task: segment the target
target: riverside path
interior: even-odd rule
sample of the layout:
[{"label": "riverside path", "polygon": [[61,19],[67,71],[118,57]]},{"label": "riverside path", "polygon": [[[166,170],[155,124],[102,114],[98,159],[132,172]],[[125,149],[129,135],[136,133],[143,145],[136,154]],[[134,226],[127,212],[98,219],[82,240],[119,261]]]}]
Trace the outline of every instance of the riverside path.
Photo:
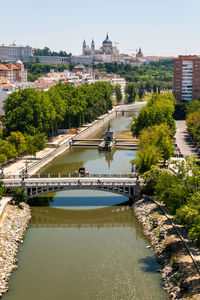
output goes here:
[{"label": "riverside path", "polygon": [[182,121],[176,121],[176,125],[177,129],[175,137],[176,139],[176,143],[180,149],[180,150],[184,157],[187,156],[189,156],[197,154],[197,150],[196,149],[193,145],[190,139],[189,134],[187,130],[186,122],[181,120]]}]

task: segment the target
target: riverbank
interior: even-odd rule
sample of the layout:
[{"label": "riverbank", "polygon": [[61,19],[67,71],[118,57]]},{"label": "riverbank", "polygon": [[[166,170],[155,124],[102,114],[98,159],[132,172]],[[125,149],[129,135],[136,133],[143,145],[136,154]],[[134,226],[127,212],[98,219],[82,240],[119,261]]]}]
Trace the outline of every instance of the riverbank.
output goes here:
[{"label": "riverbank", "polygon": [[22,208],[18,208],[17,206],[9,205],[7,204],[2,215],[0,219],[0,279],[0,297],[7,292],[8,288],[8,281],[11,274],[13,270],[17,269],[17,260],[16,255],[17,257],[18,249],[19,245],[23,243],[23,238],[31,218],[31,213],[30,208],[26,203],[21,203]]},{"label": "riverbank", "polygon": [[200,275],[192,259],[183,243],[166,216],[161,210],[156,203],[155,203],[150,199],[142,199],[133,205],[133,209],[137,218],[143,224],[144,233],[149,239],[152,246],[157,256],[158,261],[161,266],[161,270],[159,270],[164,281],[164,288],[169,294],[172,299],[200,299]]},{"label": "riverbank", "polygon": [[[4,250],[4,244],[6,245],[5,250],[5,255],[2,251],[2,257],[0,253],[0,274],[4,274],[0,278],[0,292],[1,294],[7,291],[8,287],[8,280],[11,273],[16,267],[16,258],[18,247],[20,243],[27,227],[28,222],[30,218],[30,209],[26,205],[24,206],[26,211],[27,215],[21,215],[22,211],[14,207],[7,205],[4,212],[3,217],[3,223],[1,223],[1,229],[0,233],[4,238],[2,239],[3,247],[2,247],[0,242],[0,249]],[[100,123],[104,126],[110,119],[115,117],[116,113],[115,111],[110,115],[102,116],[99,120],[95,121],[92,125],[86,128],[82,128],[82,133],[85,134],[81,137],[86,137],[91,134],[95,133],[95,125],[98,130]],[[43,162],[44,164],[48,163],[56,157],[54,155],[47,160]],[[30,172],[35,172],[38,170],[34,167]],[[68,149],[65,147],[61,149],[64,152]],[[38,164],[38,168],[42,168],[42,164]],[[17,217],[17,227],[15,224]],[[63,152],[59,152],[58,156]],[[22,237],[18,237],[21,233]],[[136,106],[136,110],[139,108]]]},{"label": "riverbank", "polygon": [[43,167],[49,163],[57,157],[62,154],[66,151],[69,150],[72,139],[79,138],[85,138],[89,137],[104,126],[113,118],[116,116],[116,113],[125,110],[139,110],[146,105],[146,102],[139,102],[135,103],[129,105],[117,106],[113,108],[113,109],[90,124],[88,124],[79,129],[79,133],[75,135],[66,135],[65,138],[62,134],[60,143],[57,143],[57,147],[56,149],[49,146],[45,147],[42,151],[39,151],[36,155],[36,157],[32,156],[24,156],[19,160],[3,168],[4,174],[7,175],[18,175],[25,167],[28,162],[28,173],[33,176],[37,172]]}]

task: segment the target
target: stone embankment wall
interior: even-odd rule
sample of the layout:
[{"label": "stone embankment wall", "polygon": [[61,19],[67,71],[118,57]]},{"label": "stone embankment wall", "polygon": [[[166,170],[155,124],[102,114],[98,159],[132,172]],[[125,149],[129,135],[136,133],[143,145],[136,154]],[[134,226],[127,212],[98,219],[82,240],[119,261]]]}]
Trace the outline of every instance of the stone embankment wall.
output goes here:
[{"label": "stone embankment wall", "polygon": [[144,234],[149,238],[151,246],[153,247],[161,267],[160,271],[164,282],[164,288],[169,294],[172,299],[200,299],[200,275],[193,261],[181,239],[166,216],[156,203],[149,199],[141,199],[133,205],[133,208],[136,216],[142,224],[144,230]]},{"label": "stone embankment wall", "polygon": [[[59,147],[50,153],[39,161],[29,166],[28,171],[30,175],[32,175],[39,171],[39,170],[58,156],[60,155],[69,149],[71,145],[72,139],[72,138],[69,138],[68,140]],[[100,118],[87,127],[83,129],[82,130],[79,134],[75,135],[73,138],[86,138],[92,135],[106,124],[113,118],[116,116],[116,110],[118,109],[115,109],[110,112],[104,116]]]},{"label": "stone embankment wall", "polygon": [[12,271],[17,268],[17,260],[16,255],[17,257],[18,249],[19,245],[23,243],[23,238],[29,223],[31,216],[31,212],[29,207],[27,204],[21,203],[22,208],[21,209],[16,206],[8,205],[6,207],[3,215],[0,220],[0,298],[3,293],[7,292],[8,288],[8,281]]},{"label": "stone embankment wall", "polygon": [[[129,105],[124,106],[126,105],[120,107],[118,106],[111,111],[107,114],[103,116],[99,117],[100,118],[92,123],[92,124],[85,128],[78,134],[73,137],[74,139],[79,138],[85,138],[89,137],[100,130],[101,128],[107,124],[112,119],[116,116],[116,113],[125,110],[136,110],[136,111],[141,109],[141,108],[147,104],[146,102],[142,102],[140,103],[136,103]],[[44,157],[39,161],[33,164],[28,167],[28,172],[31,176],[37,172],[43,167],[47,164],[51,162],[52,160],[66,151],[70,148],[70,143],[72,142],[72,138],[70,138],[59,147]]]}]

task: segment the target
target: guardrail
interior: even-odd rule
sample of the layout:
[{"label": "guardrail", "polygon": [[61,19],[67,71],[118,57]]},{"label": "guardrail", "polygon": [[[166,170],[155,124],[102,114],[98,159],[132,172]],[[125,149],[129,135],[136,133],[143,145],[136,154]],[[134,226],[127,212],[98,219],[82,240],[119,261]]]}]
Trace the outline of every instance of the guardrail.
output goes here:
[{"label": "guardrail", "polygon": [[64,149],[68,147],[69,146],[72,139],[71,137],[69,140],[68,140],[56,149],[44,156],[43,158],[27,167],[27,169],[24,168],[20,173],[22,174],[26,169],[28,173],[29,171],[30,173],[30,171],[38,166],[44,162],[48,160],[48,159],[53,157]]},{"label": "guardrail", "polygon": [[29,176],[31,175],[26,174],[25,178],[23,175],[5,175],[1,178],[4,179],[22,179],[40,178],[80,178],[137,178],[137,176],[135,173],[125,174],[85,174],[83,175],[75,173],[71,173],[67,174],[50,174],[46,175],[40,174]]}]

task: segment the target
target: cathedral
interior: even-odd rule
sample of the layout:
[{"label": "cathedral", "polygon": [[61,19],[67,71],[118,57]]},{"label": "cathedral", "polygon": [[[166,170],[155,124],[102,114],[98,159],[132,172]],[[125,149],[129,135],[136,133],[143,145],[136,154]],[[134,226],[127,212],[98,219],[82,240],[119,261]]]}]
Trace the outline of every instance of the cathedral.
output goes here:
[{"label": "cathedral", "polygon": [[129,63],[133,65],[142,65],[143,63],[143,56],[141,48],[139,50],[136,56],[136,58],[132,55],[124,54],[120,54],[118,49],[114,46],[113,47],[113,42],[109,39],[109,35],[107,33],[106,39],[102,42],[102,46],[98,49],[96,49],[94,39],[92,39],[91,46],[87,45],[85,39],[83,42],[82,49],[82,53],[83,54],[70,57],[70,62],[73,64],[80,64],[87,65],[103,63],[115,63],[113,62],[122,63]]},{"label": "cathedral", "polygon": [[102,46],[100,49],[95,49],[95,43],[93,39],[91,43],[91,47],[90,47],[87,45],[85,40],[84,39],[82,51],[82,56],[92,56],[94,62],[109,62],[120,61],[120,57],[119,50],[115,47],[114,47],[112,42],[109,38],[108,34],[107,33],[106,39],[103,41]]}]

